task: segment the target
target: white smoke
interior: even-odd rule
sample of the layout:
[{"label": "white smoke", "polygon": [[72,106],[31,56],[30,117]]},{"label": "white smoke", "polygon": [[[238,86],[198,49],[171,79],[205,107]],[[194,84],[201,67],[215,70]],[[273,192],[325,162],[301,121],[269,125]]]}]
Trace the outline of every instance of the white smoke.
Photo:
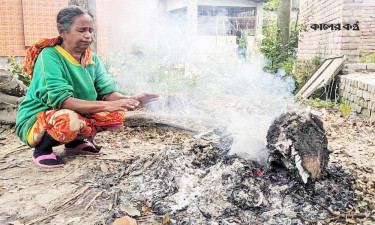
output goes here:
[{"label": "white smoke", "polygon": [[[292,94],[294,87],[293,79],[285,77],[281,70],[275,75],[264,72],[263,68],[266,60],[260,53],[251,53],[247,61],[238,58],[235,48],[227,51],[208,55],[196,54],[196,49],[205,47],[200,42],[200,36],[191,35],[187,30],[187,21],[185,12],[166,16],[162,19],[155,19],[154,14],[150,13],[150,18],[140,9],[139,14],[143,16],[138,27],[135,20],[133,26],[139,31],[132,34],[133,46],[137,49],[136,54],[128,54],[121,52],[111,54],[113,63],[109,72],[116,73],[117,84],[127,94],[138,94],[144,92],[158,92],[161,96],[159,101],[148,105],[151,109],[165,113],[168,106],[168,113],[181,116],[192,115],[214,119],[227,128],[234,138],[234,142],[230,153],[261,162],[265,162],[268,155],[266,148],[266,137],[267,131],[273,120],[288,107],[293,105]],[[126,34],[130,30],[118,30],[118,35]],[[159,10],[155,3],[154,10]]]}]

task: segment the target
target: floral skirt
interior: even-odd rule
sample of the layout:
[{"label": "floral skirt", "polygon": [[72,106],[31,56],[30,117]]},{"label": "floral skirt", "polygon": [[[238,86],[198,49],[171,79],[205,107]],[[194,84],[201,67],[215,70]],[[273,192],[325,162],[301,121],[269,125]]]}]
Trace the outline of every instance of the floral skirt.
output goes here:
[{"label": "floral skirt", "polygon": [[87,138],[92,142],[97,132],[105,130],[113,130],[122,127],[125,115],[125,111],[107,112],[96,113],[90,114],[86,117],[81,116],[79,113],[66,109],[59,110],[51,110],[39,112],[36,116],[37,120],[29,130],[27,136],[28,143],[32,148],[39,144],[43,136],[46,132],[56,140],[62,143],[67,143],[77,139],[83,139]]}]

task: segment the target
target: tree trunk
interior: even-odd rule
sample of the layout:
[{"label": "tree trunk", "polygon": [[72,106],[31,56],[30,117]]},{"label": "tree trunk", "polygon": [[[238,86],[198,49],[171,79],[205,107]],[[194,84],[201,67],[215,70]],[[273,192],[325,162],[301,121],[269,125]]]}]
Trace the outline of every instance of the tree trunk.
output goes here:
[{"label": "tree trunk", "polygon": [[285,52],[287,49],[287,45],[289,42],[289,26],[290,22],[291,4],[291,0],[279,0],[278,11],[278,18],[277,20],[278,24],[278,28],[280,32],[280,36],[282,45],[282,48]]}]

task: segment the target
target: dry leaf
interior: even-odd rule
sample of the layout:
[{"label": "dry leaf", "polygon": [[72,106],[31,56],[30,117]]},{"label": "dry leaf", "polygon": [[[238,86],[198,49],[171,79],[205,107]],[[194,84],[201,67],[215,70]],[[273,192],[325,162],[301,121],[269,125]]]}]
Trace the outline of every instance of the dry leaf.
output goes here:
[{"label": "dry leaf", "polygon": [[340,216],[340,212],[339,211],[335,211],[331,213],[333,213],[333,215],[338,216]]},{"label": "dry leaf", "polygon": [[163,218],[162,224],[164,225],[168,223],[170,220],[170,214],[168,213],[166,213]]},{"label": "dry leaf", "polygon": [[126,213],[130,216],[140,216],[141,214],[132,204],[126,203],[128,204],[123,204],[121,207],[121,211],[125,212]]},{"label": "dry leaf", "polygon": [[369,206],[370,206],[371,210],[375,210],[375,203],[371,202]]},{"label": "dry leaf", "polygon": [[333,219],[331,218],[326,218],[324,221],[327,223],[328,223]]},{"label": "dry leaf", "polygon": [[104,163],[102,164],[101,164],[100,168],[102,172],[108,172],[108,166]]},{"label": "dry leaf", "polygon": [[128,216],[127,216],[120,218],[116,219],[112,225],[137,225],[137,221],[134,219]]},{"label": "dry leaf", "polygon": [[356,224],[356,221],[352,219],[348,219],[347,217],[346,222],[352,224]]},{"label": "dry leaf", "polygon": [[149,208],[145,206],[142,206],[142,213],[144,213],[148,212]]}]

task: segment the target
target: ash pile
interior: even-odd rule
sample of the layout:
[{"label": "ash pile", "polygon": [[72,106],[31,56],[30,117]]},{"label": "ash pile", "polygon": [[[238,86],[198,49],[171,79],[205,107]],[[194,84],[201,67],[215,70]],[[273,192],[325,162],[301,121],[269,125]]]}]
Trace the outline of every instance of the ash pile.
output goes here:
[{"label": "ash pile", "polygon": [[[134,217],[142,224],[151,224],[160,223],[163,215],[170,214],[170,224],[303,224],[307,221],[323,220],[335,211],[346,211],[351,205],[355,205],[356,199],[353,188],[353,179],[339,168],[329,162],[327,142],[322,123],[318,118],[311,114],[289,112],[281,115],[269,129],[267,137],[268,148],[270,153],[268,165],[261,165],[256,162],[228,154],[232,144],[232,137],[223,129],[217,129],[195,138],[185,144],[175,145],[158,153],[131,160],[124,161],[118,171],[99,174],[92,185],[103,190],[108,200],[97,206],[106,217],[106,221],[98,221],[97,225],[112,223],[117,218],[129,215]],[[112,202],[114,206],[108,209],[108,205]],[[336,218],[336,222],[341,220],[346,218]]]}]

